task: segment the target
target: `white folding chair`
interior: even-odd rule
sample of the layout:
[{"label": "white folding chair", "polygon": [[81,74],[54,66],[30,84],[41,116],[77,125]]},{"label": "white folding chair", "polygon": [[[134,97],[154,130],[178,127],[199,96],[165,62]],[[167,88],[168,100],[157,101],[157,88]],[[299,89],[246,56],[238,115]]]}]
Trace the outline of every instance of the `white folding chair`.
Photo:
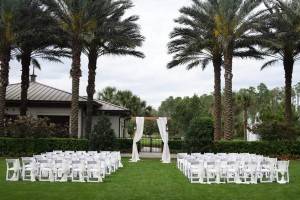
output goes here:
[{"label": "white folding chair", "polygon": [[227,163],[226,180],[227,183],[238,183],[239,176],[238,167],[238,162],[236,161],[228,161]]},{"label": "white folding chair", "polygon": [[81,160],[72,160],[72,164],[71,179],[72,182],[84,182],[84,176],[85,168],[84,164],[85,165],[83,161]]},{"label": "white folding chair", "polygon": [[191,183],[204,183],[205,172],[204,167],[204,163],[200,161],[196,161],[192,163],[191,164],[189,172],[189,178]]},{"label": "white folding chair", "polygon": [[33,157],[23,157],[21,158],[22,164],[22,171],[21,176],[22,174],[22,180],[25,181],[30,181],[34,182],[36,179],[37,174],[38,172],[37,168],[36,161]]},{"label": "white folding chair", "polygon": [[87,161],[87,182],[102,182],[101,172],[100,163],[98,161],[92,160],[91,161]]},{"label": "white folding chair", "polygon": [[53,174],[53,169],[52,169],[53,167],[51,161],[52,160],[47,159],[43,159],[39,161],[40,166],[38,178],[39,181],[50,181],[50,182],[54,181]]},{"label": "white folding chair", "polygon": [[276,179],[277,183],[282,184],[290,183],[289,182],[289,161],[277,161],[276,175]]},{"label": "white folding chair", "polygon": [[206,174],[207,184],[216,183],[218,184],[220,181],[218,165],[216,161],[209,161],[205,163],[206,167]]},{"label": "white folding chair", "polygon": [[19,179],[20,173],[21,167],[20,169],[20,164],[19,159],[6,159],[6,168],[7,166],[6,175],[6,181],[18,181]]},{"label": "white folding chair", "polygon": [[70,172],[69,167],[71,166],[68,166],[67,161],[62,159],[58,159],[54,160],[53,172],[54,180],[56,182],[66,182],[67,180],[69,170]]}]

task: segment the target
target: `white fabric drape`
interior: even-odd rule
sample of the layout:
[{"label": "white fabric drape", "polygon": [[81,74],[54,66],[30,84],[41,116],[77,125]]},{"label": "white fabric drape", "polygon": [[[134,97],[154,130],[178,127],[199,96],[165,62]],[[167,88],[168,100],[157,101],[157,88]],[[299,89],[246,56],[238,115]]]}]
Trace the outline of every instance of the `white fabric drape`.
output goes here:
[{"label": "white fabric drape", "polygon": [[159,130],[162,140],[164,144],[163,146],[162,159],[162,163],[169,163],[171,162],[170,149],[169,151],[168,140],[167,122],[167,118],[163,117],[161,117],[157,119],[157,122]]},{"label": "white fabric drape", "polygon": [[136,129],[133,141],[132,151],[132,155],[131,162],[136,162],[140,160],[137,146],[137,141],[138,143],[141,139],[143,135],[144,123],[144,117],[136,117]]}]

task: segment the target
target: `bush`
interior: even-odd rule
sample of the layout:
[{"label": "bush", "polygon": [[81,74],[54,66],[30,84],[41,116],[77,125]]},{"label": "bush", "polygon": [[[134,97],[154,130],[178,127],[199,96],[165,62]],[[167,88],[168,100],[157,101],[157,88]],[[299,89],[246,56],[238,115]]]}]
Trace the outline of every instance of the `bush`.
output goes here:
[{"label": "bush", "polygon": [[116,148],[117,142],[115,134],[113,130],[112,128],[111,130],[111,125],[110,120],[106,117],[102,115],[103,116],[99,116],[98,120],[96,125],[94,126],[93,131],[90,137],[90,144],[89,148],[92,150],[97,150],[97,151],[101,150],[105,150],[109,151],[117,149]]},{"label": "bush", "polygon": [[38,154],[55,150],[87,150],[88,148],[88,141],[84,139],[57,138],[41,138],[37,139],[29,138],[0,138],[0,156],[11,156],[15,157],[26,156],[31,156],[34,154]]},{"label": "bush", "polygon": [[67,137],[69,136],[68,131],[68,129],[59,126],[55,124],[48,122],[50,121],[46,118],[36,118],[29,116],[21,116],[16,119],[17,120],[12,121],[8,121],[6,124],[5,131],[5,135],[9,137],[20,138],[38,138],[57,137]]},{"label": "bush", "polygon": [[260,135],[262,140],[271,141],[291,140],[296,140],[299,135],[300,131],[300,130],[299,126],[287,124],[286,122],[282,122],[274,120],[273,121],[265,122],[256,126],[253,130],[254,132],[255,133]]},{"label": "bush", "polygon": [[121,151],[123,153],[131,153],[132,151],[133,139],[123,138],[118,138],[117,141],[116,150]]},{"label": "bush", "polygon": [[295,157],[299,157],[300,155],[300,142],[298,141],[260,141],[256,142],[234,141],[219,141],[221,142],[216,142],[211,146],[212,148],[212,152],[219,153],[217,152],[232,153],[250,153],[276,157],[281,156]]},{"label": "bush", "polygon": [[201,117],[197,117],[193,119],[192,119],[186,133],[185,140],[185,144],[188,151],[189,152],[201,152],[209,150],[209,147],[213,140],[213,122],[211,118]]}]

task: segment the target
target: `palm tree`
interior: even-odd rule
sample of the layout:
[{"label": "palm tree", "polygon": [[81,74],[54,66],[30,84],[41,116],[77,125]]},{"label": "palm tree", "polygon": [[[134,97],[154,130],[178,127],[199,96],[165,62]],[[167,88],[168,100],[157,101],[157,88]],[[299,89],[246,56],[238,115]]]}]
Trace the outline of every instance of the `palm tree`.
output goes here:
[{"label": "palm tree", "polygon": [[204,2],[199,0],[193,0],[192,6],[180,8],[181,16],[175,21],[181,26],[174,29],[170,36],[172,40],[168,45],[169,53],[171,54],[175,54],[172,61],[168,63],[167,68],[172,68],[181,65],[187,65],[187,69],[189,70],[200,65],[204,71],[210,62],[213,62],[214,74],[214,140],[218,140],[222,138],[221,117],[222,113],[221,108],[221,77],[222,55],[222,50],[218,40],[215,36],[214,33],[215,24],[214,19],[217,9],[218,3],[217,5],[218,0],[208,0]]},{"label": "palm tree", "polygon": [[[218,140],[222,138],[221,118],[222,114],[221,91],[221,68],[223,64],[223,46],[219,39],[219,35],[215,35],[217,27],[220,23],[215,19],[218,19],[220,7],[220,0],[206,0],[208,1],[193,0],[192,6],[188,7],[183,7],[180,11],[182,15],[176,22],[183,26],[175,28],[171,35],[171,39],[174,39],[168,44],[170,54],[175,54],[172,61],[168,64],[167,68],[172,68],[179,65],[187,64],[187,70],[200,65],[201,65],[204,70],[211,61],[214,69],[214,139]],[[244,58],[249,57],[260,58],[260,53],[246,43],[242,41],[234,43],[233,56]]]},{"label": "palm tree", "polygon": [[72,80],[72,89],[71,112],[71,135],[77,136],[78,132],[78,124],[79,102],[79,88],[81,73],[81,53],[83,49],[84,45],[86,41],[96,29],[97,21],[98,17],[102,13],[97,10],[104,0],[97,1],[91,0],[40,0],[58,23],[63,31],[67,39],[68,45],[70,47],[72,56],[72,65],[70,73]]},{"label": "palm tree", "polygon": [[241,106],[243,113],[243,123],[244,139],[247,140],[247,135],[248,123],[249,113],[249,109],[253,104],[253,99],[255,95],[256,94],[249,89],[241,89],[237,94],[237,103]]},{"label": "palm tree", "polygon": [[261,68],[264,69],[277,63],[278,62],[283,62],[283,64],[285,75],[285,119],[287,123],[291,123],[293,114],[292,111],[292,80],[294,64],[296,61],[300,59],[300,2],[297,0],[285,1],[275,0],[268,4],[266,4],[268,8],[269,14],[268,20],[265,20],[264,26],[260,30],[264,39],[262,46],[266,51],[268,56],[270,56],[272,59],[265,63]]},{"label": "palm tree", "polygon": [[224,131],[225,139],[230,140],[233,138],[233,108],[232,85],[232,81],[233,77],[232,70],[232,62],[234,54],[235,49],[241,48],[240,45],[244,46],[248,46],[251,48],[252,45],[257,44],[256,36],[252,30],[259,24],[261,12],[254,12],[261,4],[261,0],[219,0],[218,2],[219,8],[218,13],[215,17],[216,28],[215,29],[215,35],[221,43],[224,56],[224,67],[225,71],[224,76],[225,80],[224,103]]},{"label": "palm tree", "polygon": [[88,66],[89,71],[88,80],[88,85],[86,90],[88,95],[87,100],[86,137],[88,138],[92,128],[93,98],[95,91],[95,81],[97,65],[97,61],[98,57],[106,55],[130,55],[142,58],[144,58],[144,54],[134,49],[141,46],[144,38],[140,33],[140,29],[136,22],[139,18],[136,16],[130,16],[124,19],[122,19],[126,11],[133,6],[130,0],[119,0],[117,1],[107,0],[97,9],[101,14],[97,21],[97,28],[92,36],[92,38],[86,47],[86,50],[89,61]]},{"label": "palm tree", "polygon": [[13,47],[15,39],[15,10],[18,6],[19,2],[16,0],[1,0],[0,3],[0,134],[3,134],[4,123],[5,113],[5,105],[6,89],[8,85],[9,64],[11,57],[11,51]]},{"label": "palm tree", "polygon": [[21,82],[21,96],[20,115],[26,115],[27,109],[27,93],[29,86],[29,81],[30,65],[40,68],[40,65],[38,61],[39,58],[50,61],[61,62],[58,58],[62,56],[66,56],[66,52],[53,46],[59,44],[62,37],[58,37],[59,30],[56,23],[50,15],[49,13],[45,12],[41,9],[41,5],[38,1],[34,0],[20,0],[21,4],[20,8],[17,13],[17,22],[18,24],[17,29],[18,35],[16,39],[17,50],[16,55],[17,60],[21,62],[22,67]]}]

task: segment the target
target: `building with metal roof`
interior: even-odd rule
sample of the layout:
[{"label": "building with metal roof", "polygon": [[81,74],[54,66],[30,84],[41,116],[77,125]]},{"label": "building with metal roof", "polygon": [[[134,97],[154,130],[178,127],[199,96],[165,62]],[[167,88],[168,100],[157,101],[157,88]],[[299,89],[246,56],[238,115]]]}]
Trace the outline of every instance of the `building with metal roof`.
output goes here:
[{"label": "building with metal roof", "polygon": [[[28,108],[27,115],[35,117],[46,117],[55,123],[66,123],[70,128],[70,122],[71,102],[72,94],[68,92],[37,82],[33,79],[32,79],[29,86],[28,93]],[[107,116],[110,120],[113,131],[114,130],[117,137],[125,137],[126,133],[125,124],[127,119],[130,115],[130,110],[126,108],[107,102],[100,100],[94,100],[93,103],[94,107],[94,111],[92,124],[94,125],[97,121],[97,117],[99,114],[103,114]],[[7,104],[6,114],[9,116],[15,116],[19,115],[19,110],[21,95],[21,83],[8,85],[6,95],[6,106]],[[84,136],[84,133],[86,121],[86,106],[87,98],[80,96],[79,99],[79,112],[78,121],[79,127],[78,136],[79,138]]]}]

